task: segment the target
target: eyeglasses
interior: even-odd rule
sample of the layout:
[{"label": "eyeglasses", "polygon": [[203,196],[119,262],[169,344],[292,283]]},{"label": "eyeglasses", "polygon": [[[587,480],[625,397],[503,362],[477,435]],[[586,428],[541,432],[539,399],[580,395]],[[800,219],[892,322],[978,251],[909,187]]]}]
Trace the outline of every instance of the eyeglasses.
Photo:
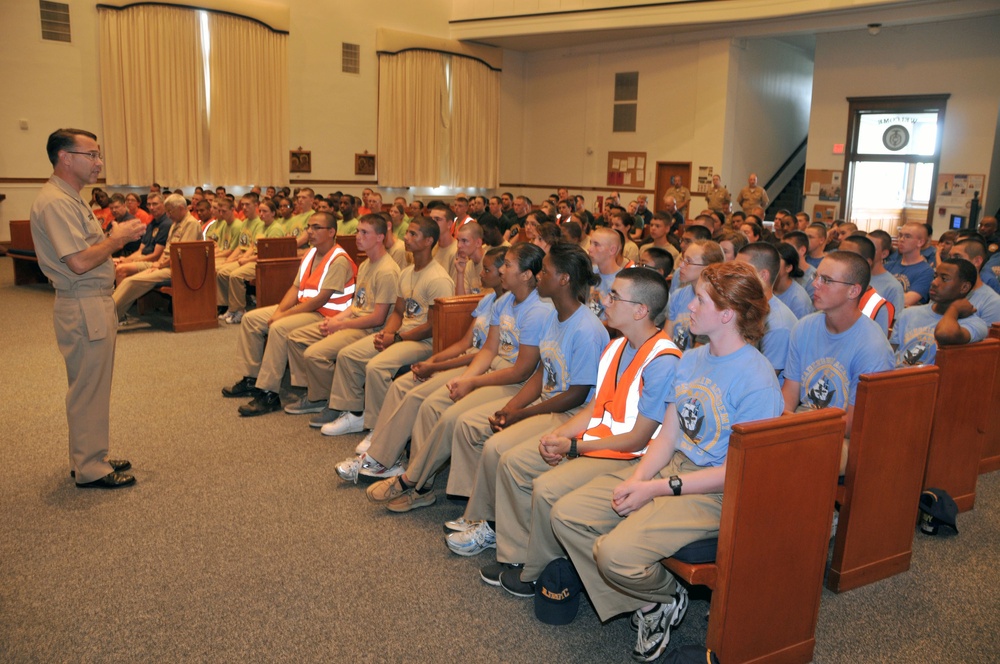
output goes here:
[{"label": "eyeglasses", "polygon": [[697,263],[691,260],[687,257],[685,257],[681,259],[683,263],[690,266],[698,266],[703,267],[708,265],[709,264]]},{"label": "eyeglasses", "polygon": [[93,161],[103,160],[103,154],[99,151],[67,151],[68,153],[82,155],[87,157]]},{"label": "eyeglasses", "polygon": [[833,279],[825,275],[817,274],[814,278],[814,282],[816,281],[820,282],[824,286],[828,286],[832,283],[837,283],[846,285],[851,286],[856,284],[853,282],[841,281]]},{"label": "eyeglasses", "polygon": [[610,291],[610,292],[604,295],[604,297],[609,303],[613,304],[617,302],[623,302],[635,304],[639,305],[644,304],[641,302],[624,299],[618,293],[614,291]]},{"label": "eyeglasses", "polygon": [[322,226],[314,224],[311,224],[307,226],[308,229],[313,231],[324,230],[330,230],[334,227],[330,226]]}]

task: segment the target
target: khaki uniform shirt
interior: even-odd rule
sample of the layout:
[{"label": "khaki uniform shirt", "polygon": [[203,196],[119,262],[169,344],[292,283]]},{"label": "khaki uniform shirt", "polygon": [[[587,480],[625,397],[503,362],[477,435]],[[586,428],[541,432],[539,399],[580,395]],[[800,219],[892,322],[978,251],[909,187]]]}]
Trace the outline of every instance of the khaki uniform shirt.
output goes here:
[{"label": "khaki uniform shirt", "polygon": [[[351,310],[354,317],[359,318],[373,312],[377,304],[388,304],[394,306],[399,295],[399,282],[400,268],[388,254],[384,254],[379,260],[373,263],[370,258],[363,261],[358,270],[355,287],[355,295],[352,301]],[[366,330],[369,334],[380,330],[384,326],[380,326]]]},{"label": "khaki uniform shirt", "polygon": [[671,196],[675,199],[677,210],[683,212],[681,213],[688,217],[689,210],[683,209],[685,204],[691,200],[690,190],[682,185],[679,187],[671,187],[665,191],[665,196]]},{"label": "khaki uniform shirt", "polygon": [[755,207],[767,208],[769,201],[766,191],[761,187],[748,187],[743,188],[739,193],[737,198],[737,202],[746,214],[750,214],[752,209]]},{"label": "khaki uniform shirt", "polygon": [[705,194],[707,207],[712,210],[728,214],[730,210],[731,200],[731,195],[725,187],[711,188]]}]

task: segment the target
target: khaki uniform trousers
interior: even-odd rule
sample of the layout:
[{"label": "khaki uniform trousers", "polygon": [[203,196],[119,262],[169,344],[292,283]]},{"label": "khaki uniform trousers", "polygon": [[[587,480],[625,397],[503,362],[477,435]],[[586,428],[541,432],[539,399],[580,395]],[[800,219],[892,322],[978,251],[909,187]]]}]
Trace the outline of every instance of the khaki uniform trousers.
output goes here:
[{"label": "khaki uniform trousers", "polygon": [[[467,419],[484,421],[509,401],[520,388],[520,384],[496,386],[486,386],[475,389],[457,402],[452,402],[447,389],[443,387],[428,397],[420,408],[411,438],[410,457],[405,476],[418,490],[429,486],[437,473],[450,459],[453,439],[460,422]],[[474,477],[474,467],[465,483],[470,486]]]},{"label": "khaki uniform trousers", "polygon": [[321,321],[300,328],[292,332],[288,338],[288,355],[292,386],[308,388],[307,399],[311,401],[327,401],[330,396],[330,390],[334,375],[337,356],[343,348],[368,335],[367,331],[362,329],[342,329],[331,335],[325,335],[320,329]]},{"label": "khaki uniform trousers", "polygon": [[[614,489],[633,474],[634,467],[630,466],[600,477],[556,501],[551,513],[552,527],[581,577],[591,601],[601,620],[605,621],[621,613],[633,612],[651,602],[670,602],[676,592],[676,578],[659,563],[687,544],[718,535],[721,512],[722,494],[667,496],[657,497],[624,519],[612,509],[611,496]],[[695,471],[700,468],[678,451],[668,464],[655,476],[660,479]]]},{"label": "khaki uniform trousers", "polygon": [[54,328],[58,346],[66,364],[68,383],[66,406],[69,439],[68,444],[70,468],[76,472],[76,482],[85,483],[97,480],[112,472],[113,468],[108,464],[110,403],[117,325],[116,311],[109,286],[106,290],[74,294],[57,292],[53,309]]},{"label": "khaki uniform trousers", "polygon": [[466,367],[460,367],[436,373],[425,382],[418,382],[412,372],[407,373],[394,381],[387,394],[372,432],[372,441],[366,455],[387,468],[393,466],[401,457],[409,440],[419,409],[429,395],[441,388],[450,380],[462,374]]},{"label": "khaki uniform trousers", "polygon": [[635,461],[584,457],[564,461],[554,467],[548,465],[538,454],[538,440],[529,440],[502,455],[497,475],[496,507],[497,561],[511,563],[525,563],[520,578],[526,582],[536,580],[549,562],[564,555],[562,547],[556,539],[550,524],[550,510],[558,499],[595,478],[631,465]]},{"label": "khaki uniform trousers", "polygon": [[279,319],[274,325],[269,326],[268,321],[278,308],[278,304],[249,311],[242,319],[237,350],[237,366],[241,376],[256,377],[256,388],[278,393],[288,360],[288,337],[296,329],[322,321],[323,315],[314,311],[296,314]]},{"label": "khaki uniform trousers", "polygon": [[256,275],[256,260],[241,266],[235,262],[224,264],[217,272],[217,306],[228,306],[229,311],[244,311],[246,307],[246,281],[254,280]]},{"label": "khaki uniform trousers", "polygon": [[[464,515],[468,521],[495,521],[496,478],[501,456],[507,451],[527,441],[534,441],[536,445],[541,436],[549,433],[569,419],[575,411],[565,413],[553,413],[534,416],[518,422],[490,436],[483,445],[479,453],[470,496]],[[452,467],[467,465],[474,452],[463,449],[467,444],[457,445],[458,437],[452,451]],[[451,484],[449,479],[449,494]]]},{"label": "khaki uniform trousers", "polygon": [[113,297],[118,319],[123,319],[131,305],[139,298],[163,283],[169,283],[171,279],[171,271],[169,267],[159,269],[152,272],[141,272],[128,277],[115,289]]},{"label": "khaki uniform trousers", "polygon": [[364,410],[364,427],[369,430],[374,427],[386,395],[393,378],[400,368],[427,359],[432,353],[432,340],[395,342],[381,352],[374,347],[374,333],[352,343],[340,351],[330,394],[329,407],[334,410],[355,412]]}]

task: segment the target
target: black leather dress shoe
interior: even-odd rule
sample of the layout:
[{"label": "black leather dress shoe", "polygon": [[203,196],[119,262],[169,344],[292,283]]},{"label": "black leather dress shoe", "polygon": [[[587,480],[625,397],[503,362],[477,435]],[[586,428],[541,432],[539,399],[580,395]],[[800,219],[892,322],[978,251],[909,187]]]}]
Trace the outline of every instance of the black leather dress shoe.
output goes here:
[{"label": "black leather dress shoe", "polygon": [[264,414],[280,410],[281,406],[280,398],[278,394],[274,392],[270,392],[261,390],[250,403],[239,407],[238,411],[241,416],[248,417]]},{"label": "black leather dress shoe", "polygon": [[222,389],[223,396],[228,398],[249,397],[255,397],[258,391],[255,385],[255,377],[245,377],[231,387]]},{"label": "black leather dress shoe", "polygon": [[[122,460],[108,459],[107,461],[115,472],[120,472],[129,470],[132,466],[129,460]],[[76,475],[73,469],[70,474],[71,478],[75,478]]]},{"label": "black leather dress shoe", "polygon": [[88,488],[111,489],[120,488],[134,484],[136,481],[134,476],[117,472],[113,472],[97,480],[86,483],[76,483],[76,488]]}]

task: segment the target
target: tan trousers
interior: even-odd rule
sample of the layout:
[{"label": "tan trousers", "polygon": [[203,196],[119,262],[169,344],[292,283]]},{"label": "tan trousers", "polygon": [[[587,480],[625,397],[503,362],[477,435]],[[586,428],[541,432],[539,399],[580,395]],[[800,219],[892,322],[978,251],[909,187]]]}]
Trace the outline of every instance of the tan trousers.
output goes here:
[{"label": "tan trousers", "polygon": [[[496,478],[501,456],[507,451],[527,441],[534,441],[536,445],[541,436],[552,431],[571,417],[573,412],[539,415],[523,420],[490,436],[483,445],[479,453],[470,496],[464,516],[469,521],[495,521]],[[452,468],[458,464],[464,467],[469,463],[474,452],[463,449],[466,445],[457,445],[457,437],[452,452]],[[452,493],[450,479],[448,492]]]},{"label": "tan trousers", "polygon": [[364,411],[364,427],[369,430],[374,427],[386,395],[393,378],[400,368],[428,358],[432,353],[432,340],[396,342],[380,352],[375,349],[373,334],[364,337],[343,348],[338,355],[335,373],[331,388],[329,407],[334,410],[345,411]]},{"label": "tan trousers", "polygon": [[368,335],[366,331],[361,329],[346,329],[340,330],[331,335],[325,335],[320,329],[321,322],[317,322],[300,328],[292,332],[288,338],[288,355],[292,386],[308,387],[307,399],[311,401],[325,401],[329,400],[338,354],[344,347]]},{"label": "tan trousers", "polygon": [[[634,469],[630,466],[600,477],[569,493],[555,503],[551,513],[551,524],[558,540],[564,547],[584,583],[589,597],[602,622],[622,613],[632,612],[651,602],[670,602],[676,591],[676,579],[659,562],[691,542],[717,536],[721,514],[722,494],[667,496],[657,498],[623,519],[611,508],[612,491],[631,475]],[[656,477],[662,479],[698,470],[697,466],[680,453],[676,454]]]},{"label": "tan trousers", "polygon": [[237,349],[237,367],[240,375],[256,377],[256,387],[271,392],[278,392],[288,359],[288,337],[296,329],[320,322],[324,316],[316,312],[299,313],[279,319],[274,325],[269,326],[268,321],[278,308],[277,304],[248,312],[242,319]]},{"label": "tan trousers", "polygon": [[418,382],[411,372],[393,381],[388,391],[375,425],[372,430],[372,443],[366,454],[385,467],[391,467],[400,459],[410,438],[419,409],[427,397],[445,385],[449,380],[462,374],[465,368],[458,368],[439,372],[424,382]]},{"label": "tan trousers", "polygon": [[511,563],[525,563],[520,577],[525,581],[535,581],[549,562],[565,555],[550,526],[550,514],[552,506],[558,499],[597,477],[631,465],[634,461],[604,459],[585,457],[564,461],[554,467],[548,465],[538,454],[538,440],[528,440],[502,455],[497,475],[496,507],[497,561]]},{"label": "tan trousers", "polygon": [[217,263],[216,269],[217,289],[217,306],[228,306],[229,296],[229,279],[233,272],[241,267],[236,261],[233,261],[220,264]]},{"label": "tan trousers", "polygon": [[[446,388],[442,387],[426,399],[419,410],[411,438],[410,457],[405,476],[408,482],[415,483],[417,489],[423,488],[431,483],[437,473],[450,459],[453,439],[460,422],[464,420],[483,421],[508,402],[511,397],[520,389],[520,384],[498,386],[485,386],[474,390],[457,402],[452,401]],[[471,493],[474,465],[467,480],[456,482],[460,486],[465,485],[470,487],[464,495]]]},{"label": "tan trousers", "polygon": [[171,271],[168,267],[150,272],[141,272],[126,278],[114,291],[113,298],[118,320],[123,319],[131,305],[140,297],[163,283],[169,284],[171,279]]},{"label": "tan trousers", "polygon": [[246,282],[254,280],[256,276],[256,262],[252,261],[244,265],[236,268],[228,272],[227,301],[220,304],[228,304],[228,311],[244,311],[246,308]]},{"label": "tan trousers", "polygon": [[53,309],[54,328],[58,346],[66,365],[68,384],[66,399],[66,411],[69,437],[68,444],[70,469],[76,471],[76,482],[84,483],[96,480],[112,472],[113,468],[108,464],[110,403],[117,325],[115,306],[108,288],[106,295],[75,298],[57,294]]}]

